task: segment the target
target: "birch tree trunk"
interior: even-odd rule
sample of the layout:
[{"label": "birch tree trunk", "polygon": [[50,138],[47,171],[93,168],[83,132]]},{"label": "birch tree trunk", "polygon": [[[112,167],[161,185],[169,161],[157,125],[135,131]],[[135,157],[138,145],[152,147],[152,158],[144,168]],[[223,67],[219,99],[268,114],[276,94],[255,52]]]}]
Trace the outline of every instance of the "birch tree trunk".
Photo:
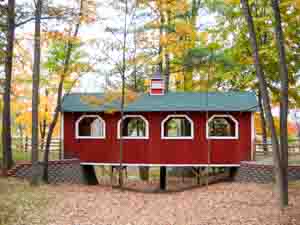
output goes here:
[{"label": "birch tree trunk", "polygon": [[42,0],[38,0],[36,4],[35,17],[35,23],[34,46],[34,61],[33,65],[32,86],[32,143],[31,158],[32,168],[31,181],[31,185],[35,186],[38,185],[39,175],[38,155],[39,149],[39,119],[38,115],[39,109],[39,92],[40,72],[41,50],[40,41],[41,35],[40,31],[41,17],[42,4]]},{"label": "birch tree trunk", "polygon": [[3,107],[2,130],[3,156],[3,167],[4,173],[13,166],[12,148],[11,141],[11,83],[12,77],[13,55],[14,46],[15,32],[15,0],[8,0],[7,21],[7,32],[6,36],[7,41],[5,61],[5,79],[4,86],[3,103],[4,101]]}]

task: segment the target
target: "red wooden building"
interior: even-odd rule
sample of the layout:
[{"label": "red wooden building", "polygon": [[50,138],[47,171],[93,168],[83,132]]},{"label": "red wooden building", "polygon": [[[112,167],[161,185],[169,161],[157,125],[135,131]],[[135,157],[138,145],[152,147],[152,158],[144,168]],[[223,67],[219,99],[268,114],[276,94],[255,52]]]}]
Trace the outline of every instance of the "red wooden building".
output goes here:
[{"label": "red wooden building", "polygon": [[92,104],[86,101],[86,96],[90,96],[94,99],[103,99],[103,94],[93,94],[73,93],[64,97],[62,107],[62,125],[64,146],[63,146],[65,158],[78,157],[83,165],[120,165],[120,150],[119,146],[121,133],[123,134],[123,154],[122,161],[123,165],[144,166],[206,166],[239,166],[240,162],[251,159],[253,151],[254,129],[254,113],[257,108],[257,102],[255,94],[251,92],[230,92],[198,93],[185,92],[165,93],[162,79],[157,78],[152,80],[150,93],[140,95],[137,99],[126,106],[122,126],[119,112],[112,113],[107,111],[119,109],[119,103]]}]

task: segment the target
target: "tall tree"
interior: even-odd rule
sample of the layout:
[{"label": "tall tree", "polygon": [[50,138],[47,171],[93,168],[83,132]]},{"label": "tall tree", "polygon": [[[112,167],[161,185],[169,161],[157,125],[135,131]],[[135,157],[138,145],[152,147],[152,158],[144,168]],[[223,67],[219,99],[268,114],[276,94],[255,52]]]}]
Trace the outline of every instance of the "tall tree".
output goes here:
[{"label": "tall tree", "polygon": [[260,91],[263,101],[263,105],[265,110],[267,122],[270,129],[272,142],[272,146],[274,167],[274,171],[279,200],[282,208],[286,205],[284,199],[287,199],[288,194],[285,190],[285,186],[284,181],[285,181],[283,172],[282,167],[280,155],[280,148],[275,128],[274,121],[271,109],[271,104],[267,88],[267,84],[266,79],[264,75],[260,57],[259,53],[259,49],[257,41],[257,36],[254,24],[253,19],[248,0],[241,0],[241,2],[245,18],[247,22],[249,33],[250,42],[251,42],[253,58],[255,63],[256,74],[259,81],[259,85]]},{"label": "tall tree", "polygon": [[34,60],[33,64],[32,87],[32,143],[32,147],[31,154],[32,170],[31,185],[35,186],[38,184],[39,176],[39,170],[38,172],[39,167],[38,163],[39,141],[39,97],[40,70],[41,58],[41,22],[42,0],[37,0],[36,4],[35,17],[35,22],[34,45]]},{"label": "tall tree", "polygon": [[[62,98],[64,87],[65,80],[67,75],[69,72],[71,60],[72,52],[74,49],[74,44],[75,46],[77,36],[78,36],[80,26],[83,20],[83,11],[84,1],[86,0],[80,0],[80,6],[79,13],[75,26],[73,34],[71,34],[71,36],[67,41],[65,45],[65,50],[63,66],[62,70],[62,74],[60,74],[60,78],[57,91],[57,99],[55,108],[52,119],[49,125],[48,131],[46,139],[45,149],[43,163],[44,163],[43,176],[43,181],[47,183],[49,182],[48,177],[48,166],[50,147],[51,142],[53,133],[56,125],[59,118],[59,114],[61,109]],[[75,39],[75,43],[74,42]]]},{"label": "tall tree", "polygon": [[127,39],[127,35],[128,23],[127,19],[128,15],[128,1],[126,0],[124,2],[125,11],[124,12],[124,26],[122,42],[122,60],[121,77],[122,82],[121,91],[121,103],[120,108],[121,120],[121,126],[120,128],[121,132],[120,137],[121,135],[120,142],[120,150],[119,154],[120,159],[119,178],[119,186],[122,187],[123,185],[123,171],[122,167],[123,155],[123,143],[124,145],[123,138],[123,119],[124,115],[125,97],[125,77],[127,68],[126,63],[126,55]]},{"label": "tall tree", "polygon": [[275,30],[276,40],[278,52],[278,58],[279,68],[281,80],[281,87],[280,110],[280,152],[282,176],[283,181],[282,182],[282,192],[287,193],[282,195],[281,196],[281,202],[282,206],[288,206],[288,175],[287,177],[288,169],[288,102],[289,104],[288,95],[289,81],[287,61],[286,60],[286,55],[284,43],[284,36],[282,26],[279,4],[278,0],[272,0],[272,6],[274,14],[275,22]]},{"label": "tall tree", "polygon": [[13,165],[12,149],[11,142],[11,108],[10,110],[11,104],[11,85],[13,66],[13,53],[14,49],[15,31],[15,0],[8,0],[7,15],[7,20],[6,41],[7,41],[5,54],[5,81],[4,86],[3,103],[4,101],[3,108],[2,133],[3,153],[3,169],[6,170],[10,169]]}]

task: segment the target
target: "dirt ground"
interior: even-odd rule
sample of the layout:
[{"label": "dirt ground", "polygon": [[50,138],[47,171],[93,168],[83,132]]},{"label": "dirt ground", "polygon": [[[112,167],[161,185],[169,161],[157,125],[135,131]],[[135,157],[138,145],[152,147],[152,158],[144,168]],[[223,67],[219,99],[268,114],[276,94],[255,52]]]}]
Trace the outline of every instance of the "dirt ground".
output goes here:
[{"label": "dirt ground", "polygon": [[49,209],[48,213],[49,219],[48,225],[122,225],[234,225],[300,225],[300,184],[291,185],[290,192],[290,206],[282,214],[277,207],[272,185],[244,184],[225,182],[208,186],[176,193],[161,193],[149,194],[123,191],[109,187],[99,186],[63,185],[48,187],[51,200],[48,205]]}]

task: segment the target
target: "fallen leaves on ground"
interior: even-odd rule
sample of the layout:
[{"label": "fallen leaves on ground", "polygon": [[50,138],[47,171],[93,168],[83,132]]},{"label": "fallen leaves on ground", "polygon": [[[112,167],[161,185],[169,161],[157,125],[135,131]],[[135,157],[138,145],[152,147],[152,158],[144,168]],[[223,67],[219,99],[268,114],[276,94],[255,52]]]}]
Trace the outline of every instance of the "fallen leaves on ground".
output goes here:
[{"label": "fallen leaves on ground", "polygon": [[49,186],[49,191],[52,198],[52,205],[49,212],[50,221],[49,225],[99,225],[105,224],[118,225],[189,225],[257,225],[300,225],[300,191],[299,187],[291,187],[290,204],[289,208],[282,212],[277,208],[275,195],[271,185],[248,184],[232,183],[226,182],[177,193],[161,193],[149,194],[124,191],[106,186],[61,185],[57,186]]},{"label": "fallen leaves on ground", "polygon": [[48,187],[44,185],[37,187],[31,187],[28,182],[12,178],[2,177],[0,179],[0,225],[44,225],[48,223],[46,213],[47,215],[48,191]]}]

